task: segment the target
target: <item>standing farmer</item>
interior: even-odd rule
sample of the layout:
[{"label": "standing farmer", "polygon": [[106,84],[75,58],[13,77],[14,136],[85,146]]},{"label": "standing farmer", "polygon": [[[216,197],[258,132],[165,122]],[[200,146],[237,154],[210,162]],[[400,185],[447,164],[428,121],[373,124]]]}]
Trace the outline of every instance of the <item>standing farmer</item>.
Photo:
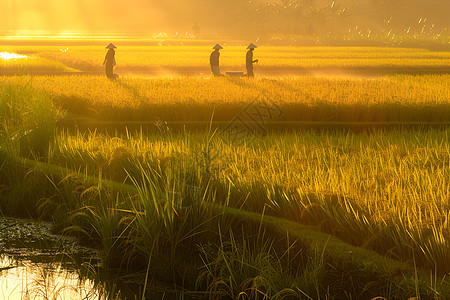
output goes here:
[{"label": "standing farmer", "polygon": [[246,62],[247,76],[250,77],[254,77],[253,68],[253,63],[258,63],[258,60],[253,60],[253,52],[256,47],[257,49],[257,46],[252,43],[246,48],[249,49],[249,50],[246,55]]},{"label": "standing farmer", "polygon": [[211,54],[210,57],[211,72],[212,71],[214,77],[222,76],[221,75],[220,73],[219,62],[220,53],[219,50],[224,48],[217,44],[212,48],[215,49]]},{"label": "standing farmer", "polygon": [[116,64],[115,57],[115,50],[113,49],[117,48],[111,43],[104,49],[109,49],[105,57],[103,64],[105,67],[106,76],[111,79],[115,79],[116,78],[114,74],[113,73],[113,68]]}]

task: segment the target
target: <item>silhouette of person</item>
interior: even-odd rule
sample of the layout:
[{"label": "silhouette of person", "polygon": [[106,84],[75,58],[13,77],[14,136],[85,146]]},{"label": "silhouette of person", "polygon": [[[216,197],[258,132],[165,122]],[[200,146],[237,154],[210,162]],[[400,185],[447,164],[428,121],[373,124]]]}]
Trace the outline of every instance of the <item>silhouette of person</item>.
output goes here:
[{"label": "silhouette of person", "polygon": [[219,50],[224,48],[217,44],[212,48],[215,49],[211,54],[210,56],[210,60],[211,70],[214,77],[222,76],[221,75],[219,65],[219,60],[220,54]]},{"label": "silhouette of person", "polygon": [[115,57],[115,50],[113,49],[118,48],[111,43],[104,49],[109,49],[105,57],[105,59],[103,63],[104,66],[105,64],[105,72],[107,77],[111,79],[115,79],[116,77],[113,73],[113,68],[116,64]]},{"label": "silhouette of person", "polygon": [[258,63],[258,60],[253,60],[253,52],[256,47],[257,49],[257,46],[252,43],[246,48],[249,49],[249,50],[246,55],[246,62],[247,76],[250,77],[254,77],[253,68],[253,63]]}]

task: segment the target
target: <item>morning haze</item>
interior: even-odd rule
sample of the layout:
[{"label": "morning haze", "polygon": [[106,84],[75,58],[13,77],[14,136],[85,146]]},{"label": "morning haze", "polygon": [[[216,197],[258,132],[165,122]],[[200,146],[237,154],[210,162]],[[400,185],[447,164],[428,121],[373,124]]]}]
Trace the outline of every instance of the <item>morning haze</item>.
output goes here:
[{"label": "morning haze", "polygon": [[127,35],[148,37],[163,32],[184,34],[192,31],[193,24],[198,23],[204,36],[210,37],[214,35],[248,37],[265,37],[277,34],[291,34],[308,35],[328,33],[335,34],[342,33],[357,26],[361,30],[369,30],[375,33],[385,30],[392,29],[399,33],[403,31],[421,31],[423,23],[419,20],[426,20],[425,25],[432,27],[434,31],[443,31],[449,24],[450,1],[441,0],[426,1],[422,0],[367,0],[363,1],[347,0],[326,1],[312,0],[280,0],[276,1],[262,0],[191,0],[187,1],[175,0],[158,1],[154,0],[132,0],[128,1],[114,0],[107,1],[75,0],[60,1],[56,0],[35,1],[31,0],[2,0],[0,6],[3,16],[0,22],[0,32],[11,35],[30,34],[41,35]]}]

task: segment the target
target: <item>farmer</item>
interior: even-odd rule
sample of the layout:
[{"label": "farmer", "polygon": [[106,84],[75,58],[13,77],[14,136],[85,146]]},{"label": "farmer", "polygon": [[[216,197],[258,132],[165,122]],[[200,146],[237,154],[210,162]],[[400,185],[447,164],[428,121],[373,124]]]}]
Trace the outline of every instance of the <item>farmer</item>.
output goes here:
[{"label": "farmer", "polygon": [[253,52],[256,47],[257,49],[257,46],[252,43],[246,48],[249,49],[249,50],[246,55],[246,62],[247,76],[250,77],[254,77],[253,68],[253,63],[258,63],[258,60],[253,60]]},{"label": "farmer", "polygon": [[211,70],[214,77],[217,77],[221,76],[219,65],[219,60],[220,54],[219,50],[224,48],[217,44],[212,48],[215,49],[211,54],[210,56],[210,60]]},{"label": "farmer", "polygon": [[116,77],[113,73],[113,68],[116,64],[115,57],[115,50],[113,50],[117,47],[115,46],[111,43],[104,49],[109,49],[105,57],[103,64],[105,67],[106,76],[111,79],[115,79]]}]

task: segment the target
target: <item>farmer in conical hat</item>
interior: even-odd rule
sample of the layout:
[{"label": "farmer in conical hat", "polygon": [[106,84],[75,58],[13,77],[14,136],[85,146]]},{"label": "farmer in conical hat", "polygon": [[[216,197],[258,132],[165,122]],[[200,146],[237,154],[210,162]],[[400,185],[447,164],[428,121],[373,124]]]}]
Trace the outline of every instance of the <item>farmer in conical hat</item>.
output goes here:
[{"label": "farmer in conical hat", "polygon": [[211,54],[210,56],[210,60],[211,70],[214,77],[222,76],[221,75],[219,65],[219,60],[220,54],[219,50],[224,48],[218,44],[217,44],[212,48],[215,49]]},{"label": "farmer in conical hat", "polygon": [[249,50],[246,55],[246,62],[247,76],[252,77],[254,77],[253,68],[253,63],[258,63],[258,60],[253,60],[253,52],[256,47],[257,49],[257,46],[252,43],[246,48],[249,49]]},{"label": "farmer in conical hat", "polygon": [[103,64],[105,67],[106,76],[111,79],[115,79],[116,77],[113,73],[113,68],[116,64],[115,59],[115,50],[113,49],[118,48],[111,43],[104,49],[108,49],[108,51],[105,57]]}]

